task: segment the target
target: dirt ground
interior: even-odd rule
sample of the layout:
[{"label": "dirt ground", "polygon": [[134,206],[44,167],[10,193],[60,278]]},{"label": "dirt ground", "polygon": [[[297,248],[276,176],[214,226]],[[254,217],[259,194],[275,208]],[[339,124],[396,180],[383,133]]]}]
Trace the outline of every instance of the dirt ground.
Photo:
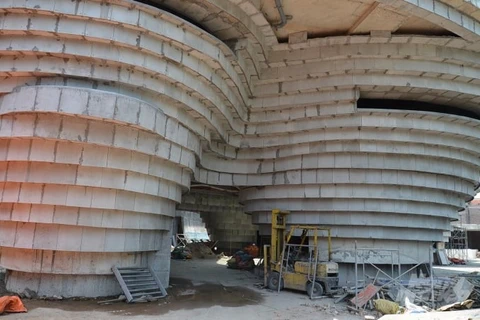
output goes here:
[{"label": "dirt ground", "polygon": [[96,300],[64,300],[56,301],[34,300],[23,300],[29,312],[25,314],[9,314],[4,319],[20,319],[85,320],[98,319],[102,320],[143,319],[163,319],[167,320],[198,319],[212,320],[223,319],[235,320],[246,319],[269,319],[282,320],[299,318],[303,320],[318,319],[355,320],[364,318],[349,313],[344,305],[334,305],[333,299],[327,298],[312,301],[302,292],[283,291],[279,293],[259,288],[254,285],[263,281],[251,272],[227,269],[224,260],[207,260],[172,261],[171,270],[171,285],[168,289],[169,296],[165,299],[155,302],[136,304],[116,303],[108,305],[99,305]]},{"label": "dirt ground", "polygon": [[[279,293],[264,289],[255,286],[263,281],[252,272],[226,269],[226,259],[185,260],[171,260],[171,280],[167,298],[156,302],[136,304],[116,303],[108,305],[99,305],[96,300],[68,300],[52,301],[23,299],[29,312],[25,314],[9,314],[3,319],[16,319],[89,320],[96,319],[103,320],[144,319],[180,320],[185,319],[215,320],[220,319],[238,320],[249,319],[267,319],[284,320],[298,318],[304,320],[316,319],[355,320],[364,319],[363,316],[351,314],[347,311],[345,304],[334,304],[333,299],[327,298],[312,301],[304,293],[285,290]],[[461,273],[469,273],[473,271],[480,271],[480,260],[475,260],[464,266],[454,266],[434,267],[435,276],[443,276]],[[0,295],[5,292],[4,284],[0,280]]]}]

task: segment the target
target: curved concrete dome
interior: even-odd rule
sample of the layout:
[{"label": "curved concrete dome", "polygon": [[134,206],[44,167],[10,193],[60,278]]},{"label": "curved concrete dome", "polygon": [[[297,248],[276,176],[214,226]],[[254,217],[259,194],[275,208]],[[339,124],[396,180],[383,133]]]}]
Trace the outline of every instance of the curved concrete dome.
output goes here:
[{"label": "curved concrete dome", "polygon": [[[170,251],[170,229],[175,210],[192,183],[240,189],[240,200],[263,234],[269,234],[269,211],[274,208],[290,210],[289,223],[326,225],[332,227],[337,262],[352,262],[348,252],[357,240],[362,246],[400,249],[403,263],[425,260],[432,241],[442,241],[458,211],[474,194],[480,174],[480,122],[479,9],[469,1],[341,1],[345,10],[329,1],[306,1],[303,10],[292,7],[292,0],[284,0],[282,10],[290,19],[280,28],[271,1],[197,0],[156,2],[162,9],[129,0],[39,1],[9,0],[0,3],[0,265],[9,270],[7,287],[14,292],[29,288],[46,295],[83,296],[111,295],[119,291],[109,269],[113,266],[152,266],[164,283],[168,283]],[[316,13],[336,17],[336,23],[311,18]],[[175,15],[173,11],[182,13],[190,23]]]}]

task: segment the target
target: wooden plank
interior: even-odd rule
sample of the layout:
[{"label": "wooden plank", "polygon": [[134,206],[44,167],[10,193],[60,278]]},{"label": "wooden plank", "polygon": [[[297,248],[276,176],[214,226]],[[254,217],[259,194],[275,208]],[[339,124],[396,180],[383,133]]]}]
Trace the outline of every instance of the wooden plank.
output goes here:
[{"label": "wooden plank", "polygon": [[372,298],[373,298],[380,289],[381,288],[373,285],[374,284],[370,284],[366,286],[364,290],[360,291],[355,297],[350,300],[352,303],[358,307],[362,307]]},{"label": "wooden plank", "polygon": [[122,276],[116,266],[114,266],[113,265],[112,270],[118,281],[127,299],[127,302],[131,302],[133,299],[133,298],[127,286],[122,277]]},{"label": "wooden plank", "polygon": [[334,304],[336,304],[344,300],[349,294],[348,292],[346,293],[345,293],[339,297],[335,300],[334,299]]}]

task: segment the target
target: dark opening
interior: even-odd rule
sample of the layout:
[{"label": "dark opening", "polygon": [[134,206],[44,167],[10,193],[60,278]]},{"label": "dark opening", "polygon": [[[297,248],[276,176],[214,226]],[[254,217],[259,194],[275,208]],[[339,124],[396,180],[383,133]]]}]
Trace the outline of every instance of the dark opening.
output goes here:
[{"label": "dark opening", "polygon": [[433,112],[467,117],[475,119],[480,120],[480,115],[472,111],[462,109],[458,107],[454,107],[450,106],[434,104],[424,102],[404,100],[373,99],[359,99],[357,103],[357,108],[362,109],[389,109],[400,110],[423,111]]},{"label": "dark opening", "polygon": [[480,250],[480,231],[469,231],[467,232],[468,236],[468,248],[471,249],[476,249]]},{"label": "dark opening", "polygon": [[163,10],[172,14],[190,23],[207,32],[210,33],[208,30],[194,20],[185,15],[180,11],[175,10],[169,7],[167,7],[161,4],[154,0],[136,0],[136,2],[142,3]]}]

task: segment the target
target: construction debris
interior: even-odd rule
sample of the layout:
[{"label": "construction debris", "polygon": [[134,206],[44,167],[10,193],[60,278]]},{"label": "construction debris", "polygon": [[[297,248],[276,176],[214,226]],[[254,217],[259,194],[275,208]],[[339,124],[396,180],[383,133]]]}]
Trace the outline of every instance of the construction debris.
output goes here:
[{"label": "construction debris", "polygon": [[475,301],[469,299],[462,302],[458,302],[448,305],[443,306],[438,309],[438,311],[446,311],[459,310],[470,309]]},{"label": "construction debris", "polygon": [[191,242],[186,245],[186,247],[191,254],[192,258],[195,259],[213,259],[218,257],[216,255],[207,244],[202,242]]},{"label": "construction debris", "polygon": [[422,313],[412,314],[407,314],[385,315],[378,320],[459,320],[480,319],[480,310],[463,310],[461,311],[437,312]]},{"label": "construction debris", "polygon": [[435,303],[434,307],[438,307],[460,301],[466,300],[472,292],[474,286],[467,281],[461,280],[461,278],[455,277],[451,278],[447,277],[442,278],[426,279],[415,279],[400,281],[397,283],[392,283],[388,284],[388,279],[378,279],[376,285],[383,286],[382,289],[390,299],[402,305],[406,298],[418,305],[432,304],[432,288],[433,290],[433,296]]},{"label": "construction debris", "polygon": [[357,308],[361,308],[362,307],[367,303],[375,296],[380,289],[381,288],[373,285],[374,284],[369,284],[353,298],[350,300],[352,304],[354,304]]},{"label": "construction debris", "polygon": [[119,295],[119,297],[115,299],[111,299],[107,300],[98,301],[97,304],[106,305],[107,305],[118,302],[122,302],[126,300],[126,296],[124,295]]},{"label": "construction debris", "polygon": [[38,296],[36,292],[28,288],[25,288],[23,292],[18,295],[22,298],[31,299],[36,299]]},{"label": "construction debris", "polygon": [[475,273],[460,275],[460,277],[467,279],[469,283],[473,285],[472,291],[469,297],[468,298],[474,301],[473,305],[471,306],[474,308],[480,308],[480,275],[478,275],[475,271]]},{"label": "construction debris", "polygon": [[171,258],[174,259],[184,260],[188,259],[192,259],[192,254],[188,248],[184,246],[180,245],[178,246],[176,246],[171,253]]},{"label": "construction debris", "polygon": [[2,296],[4,297],[0,297],[0,315],[6,313],[23,313],[27,312],[27,310],[23,304],[22,300],[19,297],[15,296]]},{"label": "construction debris", "polygon": [[408,298],[405,298],[405,309],[403,313],[408,314],[416,314],[427,313],[432,310],[427,307],[423,306],[419,306],[411,302],[410,301]]},{"label": "construction debris", "polygon": [[[389,279],[376,279],[365,287],[357,290],[358,293],[350,301],[356,309],[365,309],[368,307],[373,310],[373,304],[376,310],[386,314],[386,307],[382,305],[383,301],[391,302],[396,305],[405,307],[405,312],[429,312],[435,309],[442,311],[456,310],[464,308],[469,308],[473,306],[480,306],[480,276],[474,274],[457,277],[449,277],[429,279],[417,279],[397,281],[389,281]],[[340,301],[344,299],[346,295],[342,295],[336,301]],[[347,294],[352,294],[352,290],[348,290]],[[385,300],[385,296],[387,298],[392,301]],[[374,296],[378,299],[373,300]]]},{"label": "construction debris", "polygon": [[399,310],[399,304],[398,304],[394,302],[383,299],[378,299],[373,301],[373,302],[375,309],[383,314],[397,314]]},{"label": "construction debris", "polygon": [[466,261],[462,259],[454,258],[449,258],[449,261],[454,264],[459,265],[465,265],[466,263]]},{"label": "construction debris", "polygon": [[252,269],[255,267],[254,258],[253,256],[243,251],[238,251],[229,259],[227,263],[227,267],[233,269]]},{"label": "construction debris", "polygon": [[186,244],[186,246],[182,245],[176,246],[171,253],[171,259],[178,259],[182,260],[189,259],[208,259],[212,258],[212,259],[217,257],[215,254],[207,244],[202,242],[191,242]]},{"label": "construction debris", "polygon": [[463,301],[469,298],[473,290],[474,285],[469,282],[466,278],[461,277],[456,279],[457,281],[454,286],[451,287],[446,290],[443,295],[438,301],[438,305],[446,305],[454,303]]}]

